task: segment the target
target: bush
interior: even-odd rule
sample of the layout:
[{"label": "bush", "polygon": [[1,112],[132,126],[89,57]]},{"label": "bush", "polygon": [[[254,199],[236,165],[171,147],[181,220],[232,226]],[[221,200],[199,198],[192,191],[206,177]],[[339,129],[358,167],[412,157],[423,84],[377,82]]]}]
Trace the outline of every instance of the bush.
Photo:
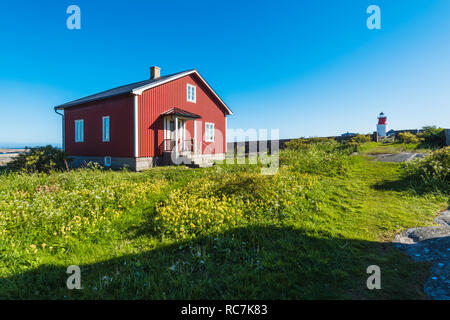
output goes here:
[{"label": "bush", "polygon": [[286,149],[297,150],[307,148],[311,145],[325,142],[334,141],[333,139],[322,137],[313,137],[309,138],[304,138],[294,139],[287,142],[286,141],[285,147]]},{"label": "bush", "polygon": [[349,153],[356,152],[358,151],[361,144],[366,143],[372,141],[371,135],[366,135],[358,134],[343,142],[343,147],[349,151]]},{"label": "bush", "polygon": [[43,172],[47,173],[51,171],[58,170],[63,170],[67,168],[66,164],[68,160],[66,154],[62,151],[54,147],[48,145],[43,147],[29,148],[26,152],[19,155],[12,161],[7,164],[7,169],[14,171],[21,171],[30,173],[35,172]]},{"label": "bush", "polygon": [[370,135],[367,135],[357,134],[348,141],[353,142],[354,142],[359,144],[368,142],[372,141],[372,139]]},{"label": "bush", "polygon": [[422,159],[420,159],[405,165],[407,176],[422,183],[427,187],[430,187],[444,192],[450,190],[450,147],[444,147],[446,148],[439,149]]},{"label": "bush", "polygon": [[435,126],[427,126],[423,127],[423,132],[419,133],[417,137],[423,138],[425,144],[432,146],[441,147],[445,146],[445,133],[443,128],[439,128]]},{"label": "bush", "polygon": [[400,132],[397,137],[397,141],[401,143],[408,143],[406,144],[413,143],[418,143],[422,140],[419,137],[409,132]]}]

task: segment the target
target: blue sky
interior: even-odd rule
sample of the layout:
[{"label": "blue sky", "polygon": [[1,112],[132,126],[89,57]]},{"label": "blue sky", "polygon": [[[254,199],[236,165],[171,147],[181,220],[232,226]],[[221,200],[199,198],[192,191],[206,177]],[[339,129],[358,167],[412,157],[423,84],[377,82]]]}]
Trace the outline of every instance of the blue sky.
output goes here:
[{"label": "blue sky", "polygon": [[[53,106],[106,89],[148,78],[150,65],[161,66],[162,75],[196,67],[235,113],[228,120],[228,128],[279,128],[281,138],[336,135],[349,131],[367,133],[375,130],[377,113],[384,111],[388,116],[389,127],[397,129],[416,128],[433,124],[450,129],[450,0],[371,1],[357,0],[335,1],[253,1],[247,0],[211,1],[26,1],[1,3],[0,16],[0,146],[61,143],[61,119],[53,110]],[[81,30],[68,30],[66,26],[66,7],[76,3],[81,9]],[[381,30],[370,30],[366,28],[367,8],[372,3],[381,8]]]}]

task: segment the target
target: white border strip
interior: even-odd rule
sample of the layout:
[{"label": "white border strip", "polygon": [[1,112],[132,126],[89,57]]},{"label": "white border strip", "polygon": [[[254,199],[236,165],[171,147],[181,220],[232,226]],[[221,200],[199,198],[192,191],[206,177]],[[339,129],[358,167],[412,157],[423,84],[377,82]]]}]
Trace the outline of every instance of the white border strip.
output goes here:
[{"label": "white border strip", "polygon": [[134,155],[136,158],[139,157],[139,140],[138,129],[139,124],[138,119],[138,95],[135,95],[134,98]]}]

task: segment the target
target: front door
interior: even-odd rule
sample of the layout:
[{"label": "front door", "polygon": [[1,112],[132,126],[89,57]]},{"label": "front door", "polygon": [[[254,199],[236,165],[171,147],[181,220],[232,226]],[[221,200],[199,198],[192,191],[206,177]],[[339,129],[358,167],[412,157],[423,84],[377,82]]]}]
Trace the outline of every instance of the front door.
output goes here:
[{"label": "front door", "polygon": [[187,120],[178,119],[178,124],[177,133],[179,150],[180,152],[185,150],[185,121]]},{"label": "front door", "polygon": [[167,118],[165,123],[166,128],[165,133],[165,147],[164,145],[165,151],[172,151],[175,145],[175,122],[173,119]]},{"label": "front door", "polygon": [[175,126],[175,119],[166,118],[165,120],[164,151],[174,151],[176,144],[176,136],[178,141],[178,152],[183,152],[186,148],[186,119],[177,119],[178,124],[176,129]]}]

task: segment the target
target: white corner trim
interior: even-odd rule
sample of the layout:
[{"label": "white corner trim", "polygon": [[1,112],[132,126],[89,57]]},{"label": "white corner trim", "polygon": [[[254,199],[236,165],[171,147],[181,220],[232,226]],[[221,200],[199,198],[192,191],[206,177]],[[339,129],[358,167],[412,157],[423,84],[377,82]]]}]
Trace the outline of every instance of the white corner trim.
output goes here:
[{"label": "white corner trim", "polygon": [[194,145],[193,143],[194,154],[198,154],[197,145],[197,121],[195,118],[193,122],[194,132]]},{"label": "white corner trim", "polygon": [[136,158],[139,157],[139,132],[138,109],[138,95],[134,95],[134,155]]},{"label": "white corner trim", "polygon": [[65,112],[62,116],[62,150],[63,152],[67,151],[65,149],[66,142],[65,144]]},{"label": "white corner trim", "polygon": [[225,116],[225,146],[224,150],[225,148],[225,153],[227,153],[227,119]]}]

